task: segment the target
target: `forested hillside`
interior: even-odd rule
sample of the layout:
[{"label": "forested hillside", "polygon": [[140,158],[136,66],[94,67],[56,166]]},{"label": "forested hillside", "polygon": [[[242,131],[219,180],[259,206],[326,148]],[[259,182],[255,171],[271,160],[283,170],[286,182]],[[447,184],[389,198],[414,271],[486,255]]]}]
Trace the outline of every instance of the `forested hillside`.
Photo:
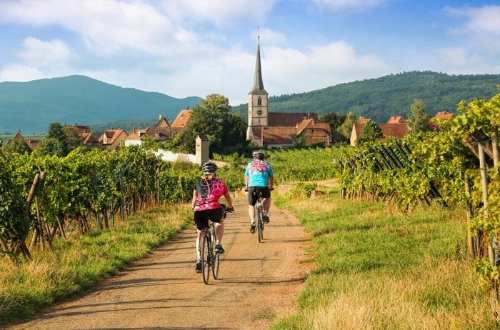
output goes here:
[{"label": "forested hillside", "polygon": [[69,76],[58,78],[37,80],[29,82],[6,82],[0,83],[0,132],[14,132],[18,130],[29,133],[46,131],[50,123],[56,121],[63,123],[101,124],[119,121],[153,121],[160,113],[170,119],[175,117],[179,110],[187,106],[194,106],[201,100],[197,97],[179,99],[159,93],[149,92],[128,88],[124,88],[105,83],[85,76]]},{"label": "forested hillside", "polygon": [[[445,110],[454,112],[456,105],[460,100],[468,100],[479,97],[484,98],[491,97],[498,90],[497,86],[500,82],[500,75],[450,75],[426,71],[427,72],[410,72],[385,76],[380,78],[347,83],[309,92],[270,97],[270,111],[277,112],[334,112],[345,113],[350,111],[381,121],[387,120],[391,115],[407,113],[410,105],[415,98],[422,98],[427,104],[427,111],[432,114]],[[246,114],[247,108],[246,104],[235,107],[235,110]]]}]

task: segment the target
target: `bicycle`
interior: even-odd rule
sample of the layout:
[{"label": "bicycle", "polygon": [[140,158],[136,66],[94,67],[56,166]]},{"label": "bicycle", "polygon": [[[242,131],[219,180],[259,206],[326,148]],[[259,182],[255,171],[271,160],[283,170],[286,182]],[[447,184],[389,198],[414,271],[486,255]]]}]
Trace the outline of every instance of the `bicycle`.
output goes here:
[{"label": "bicycle", "polygon": [[[266,199],[262,197],[261,193],[259,193],[259,196],[257,201],[254,206],[254,219],[256,223],[258,242],[262,243],[264,239],[263,233],[265,224],[263,219],[264,211],[263,213],[264,207],[264,203]],[[270,189],[271,192],[274,189]]]},{"label": "bicycle", "polygon": [[[216,240],[216,236],[214,222],[210,222],[209,228],[204,231],[203,241],[200,248],[201,259],[202,265],[202,274],[204,284],[209,284],[210,273],[212,273],[214,279],[219,280],[220,259],[220,254],[215,251]],[[227,213],[233,210],[227,210],[225,206],[223,206],[223,210],[224,214],[223,218],[226,218]]]},{"label": "bicycle", "polygon": [[259,197],[254,207],[254,220],[256,220],[256,224],[258,236],[258,241],[259,243],[263,242],[264,239],[263,234],[264,230],[263,211],[264,203],[265,199],[260,196]]}]

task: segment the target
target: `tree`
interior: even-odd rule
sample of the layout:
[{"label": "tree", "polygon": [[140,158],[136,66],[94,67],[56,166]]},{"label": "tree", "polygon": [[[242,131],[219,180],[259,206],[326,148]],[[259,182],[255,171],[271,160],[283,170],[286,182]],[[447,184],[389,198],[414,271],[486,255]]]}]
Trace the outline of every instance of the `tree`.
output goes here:
[{"label": "tree", "polygon": [[71,127],[63,127],[63,132],[65,136],[65,140],[67,144],[68,148],[68,152],[77,148],[83,144],[80,135],[79,135],[77,130]]},{"label": "tree", "polygon": [[69,146],[68,139],[61,124],[57,123],[52,123],[49,127],[48,134],[41,142],[39,147],[35,150],[36,154],[41,155],[49,155],[66,156],[70,150]]},{"label": "tree", "polygon": [[420,99],[415,99],[411,106],[410,105],[409,124],[410,130],[413,132],[418,132],[425,131],[429,129],[429,117],[426,112],[426,105],[424,101]]},{"label": "tree", "polygon": [[374,141],[383,137],[383,133],[382,130],[378,124],[371,120],[369,120],[366,124],[363,130],[363,132],[360,139],[360,143],[370,142]]},{"label": "tree", "polygon": [[348,112],[343,123],[338,128],[338,132],[343,135],[346,139],[350,139],[351,134],[353,126],[357,119],[357,116],[352,112]]},{"label": "tree", "polygon": [[331,130],[331,139],[332,143],[343,143],[348,141],[348,139],[338,131],[339,127],[342,125],[345,120],[347,116],[333,112],[329,112],[321,115],[320,120],[324,122],[328,122],[330,126]]},{"label": "tree", "polygon": [[7,153],[27,154],[31,153],[31,149],[30,148],[23,138],[21,138],[15,137],[9,141],[3,146],[3,150]]},{"label": "tree", "polygon": [[233,114],[227,98],[222,95],[214,94],[208,96],[197,106],[193,110],[192,116],[187,128],[179,139],[181,143],[187,151],[193,152],[195,148],[195,140],[198,135],[207,137],[210,143],[210,150],[214,153],[225,153],[239,151],[246,148],[245,134],[246,126],[239,116]]}]

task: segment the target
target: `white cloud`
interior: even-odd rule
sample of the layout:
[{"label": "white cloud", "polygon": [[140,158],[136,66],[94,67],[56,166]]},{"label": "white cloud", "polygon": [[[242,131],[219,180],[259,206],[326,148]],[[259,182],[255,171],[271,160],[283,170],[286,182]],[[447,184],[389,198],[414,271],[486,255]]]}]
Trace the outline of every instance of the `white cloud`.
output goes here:
[{"label": "white cloud", "polygon": [[[79,57],[78,68],[74,65],[69,47],[59,40],[42,40],[27,37],[20,55],[21,63],[8,65],[2,71],[1,80],[23,80],[74,73],[80,73],[123,86],[159,91],[178,97],[193,95],[203,96],[215,92],[226,94],[234,104],[245,101],[250,88],[255,58],[254,50],[245,51],[235,46],[221,46],[206,37],[209,33],[199,35],[188,28],[196,20],[201,27],[207,22],[215,24],[226,24],[233,19],[245,19],[258,20],[268,14],[275,1],[251,0],[215,1],[172,0],[162,6],[154,6],[150,2],[135,0],[84,0],[80,1],[34,0],[0,1],[0,22],[40,26],[60,26],[80,36],[90,51],[86,55],[90,60]],[[266,87],[272,95],[316,89],[342,82],[379,76],[396,70],[374,55],[360,53],[351,45],[343,41],[314,45],[304,49],[286,47],[286,36],[279,32],[266,28],[261,30],[264,78]],[[98,62],[109,61],[109,69],[92,67],[92,54],[110,56]],[[122,67],[114,64],[114,60],[136,58],[142,58],[143,62],[133,66]],[[54,65],[66,62],[66,66]]]},{"label": "white cloud", "polygon": [[395,69],[374,55],[359,54],[353,46],[343,41],[339,41],[322,45],[314,46],[303,51],[295,49],[274,47],[265,52],[263,61],[264,71],[270,86],[271,93],[283,93],[298,92],[330,86],[339,83],[360,79],[377,77],[395,71]]},{"label": "white cloud", "polygon": [[220,26],[239,21],[244,20],[261,21],[266,18],[277,0],[189,0],[165,0],[165,7],[168,12],[182,18],[206,21]]},{"label": "white cloud", "polygon": [[31,67],[26,65],[16,64],[11,64],[13,65],[8,65],[0,69],[0,81],[29,81],[39,79],[46,77],[43,73],[36,68]]},{"label": "white cloud", "polygon": [[254,31],[251,35],[253,41],[255,42],[257,39],[258,35],[260,35],[260,38],[263,45],[280,45],[285,44],[287,40],[286,35],[280,32],[267,28],[262,28]]},{"label": "white cloud", "polygon": [[61,1],[57,0],[20,0],[20,1],[0,2],[0,22],[9,22],[20,23],[38,26],[58,25],[75,32],[81,36],[86,44],[94,51],[101,54],[110,54],[125,50],[136,50],[152,54],[174,53],[179,54],[184,50],[184,45],[191,45],[196,43],[196,36],[192,33],[173,23],[155,7],[141,1],[99,0],[88,0],[84,1],[74,0]]},{"label": "white cloud", "polygon": [[33,37],[24,38],[23,44],[24,48],[19,55],[25,62],[34,66],[41,67],[53,65],[65,65],[68,60],[69,60],[71,52],[67,45],[63,41],[55,39],[54,40],[44,41]]},{"label": "white cloud", "polygon": [[433,62],[434,70],[443,71],[454,74],[481,74],[479,73],[490,74],[500,72],[500,66],[496,66],[492,64],[488,63],[487,59],[482,56],[478,53],[472,52],[464,48],[457,47],[455,48],[447,48],[439,49],[436,53],[436,62]]},{"label": "white cloud", "polygon": [[[374,55],[364,54],[359,54],[354,47],[345,42],[340,41],[327,44],[319,45],[302,50],[277,46],[262,48],[263,76],[266,89],[273,95],[306,91],[354,80],[376,77],[398,71]],[[212,56],[201,57],[197,60],[176,68],[170,67],[166,68],[162,71],[148,72],[140,69],[116,70],[83,70],[79,72],[96,78],[123,86],[133,87],[148,90],[156,90],[178,97],[194,95],[205,96],[211,93],[221,93],[229,97],[232,104],[238,104],[246,101],[247,94],[251,87],[253,71],[255,62],[255,53],[236,49],[220,49]]]},{"label": "white cloud", "polygon": [[333,11],[350,10],[362,10],[376,7],[381,5],[386,0],[311,0],[316,4],[322,7],[326,7]]},{"label": "white cloud", "polygon": [[486,50],[497,52],[500,52],[500,43],[497,41],[500,40],[500,5],[489,5],[491,6],[455,8],[448,8],[447,10],[449,14],[465,20],[460,28],[454,30],[455,33],[466,35],[470,39],[477,45]]}]

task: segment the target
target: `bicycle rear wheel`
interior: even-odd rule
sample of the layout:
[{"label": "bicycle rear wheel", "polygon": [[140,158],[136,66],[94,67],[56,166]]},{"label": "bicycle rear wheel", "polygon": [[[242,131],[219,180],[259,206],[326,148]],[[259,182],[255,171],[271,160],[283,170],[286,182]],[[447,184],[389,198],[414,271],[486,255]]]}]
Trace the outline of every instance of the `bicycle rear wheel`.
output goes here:
[{"label": "bicycle rear wheel", "polygon": [[258,210],[257,225],[258,237],[258,241],[259,243],[263,242],[264,239],[263,236],[264,225],[262,217],[262,210],[260,207]]},{"label": "bicycle rear wheel", "polygon": [[214,279],[219,279],[219,275],[220,259],[220,254],[218,253],[214,253],[213,256],[213,262],[211,268]]},{"label": "bicycle rear wheel", "polygon": [[211,259],[210,253],[211,243],[209,238],[205,234],[203,241],[204,241],[201,247],[202,267],[202,274],[203,280],[205,284],[208,284],[210,275],[210,271]]}]

